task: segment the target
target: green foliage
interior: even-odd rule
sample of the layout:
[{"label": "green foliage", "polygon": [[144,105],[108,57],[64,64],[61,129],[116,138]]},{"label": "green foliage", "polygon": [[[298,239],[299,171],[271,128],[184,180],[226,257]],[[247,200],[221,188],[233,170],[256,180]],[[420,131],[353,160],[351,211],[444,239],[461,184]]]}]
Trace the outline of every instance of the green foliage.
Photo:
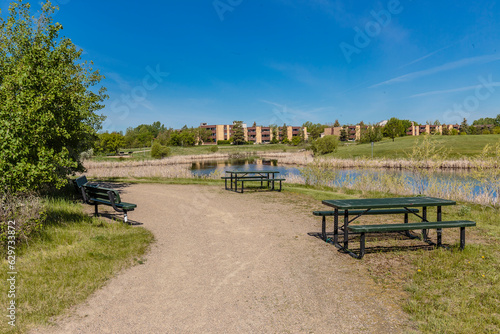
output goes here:
[{"label": "green foliage", "polygon": [[499,126],[500,128],[500,114],[499,114],[495,117],[497,118],[481,118],[477,120],[474,121],[472,125],[492,125]]},{"label": "green foliage", "polygon": [[334,123],[333,127],[340,127],[341,126],[337,118]]},{"label": "green foliage", "polygon": [[120,147],[124,147],[125,141],[123,134],[118,132],[114,132],[110,133],[107,132],[99,134],[99,139],[96,145],[96,149],[100,152],[107,153],[117,153]]},{"label": "green foliage", "polygon": [[496,126],[492,131],[493,134],[500,134],[500,126]]},{"label": "green foliage", "polygon": [[467,134],[469,133],[469,126],[465,117],[460,125],[460,129],[459,127],[460,134],[464,133]]},{"label": "green foliage", "polygon": [[442,135],[450,135],[450,131],[448,127],[447,126],[443,126],[442,129]]},{"label": "green foliage", "polygon": [[344,141],[342,142],[348,141],[348,137],[347,128],[345,125],[344,128],[343,126],[340,132],[340,141]]},{"label": "green foliage", "polygon": [[288,144],[290,142],[288,138],[288,135],[287,126],[285,122],[281,129],[281,133],[280,133],[282,140],[280,141],[284,144]]},{"label": "green foliage", "polygon": [[405,135],[407,127],[405,127],[402,121],[394,117],[392,117],[383,128],[383,135],[390,138],[394,141],[395,137],[401,137]]},{"label": "green foliage", "polygon": [[292,145],[294,146],[298,146],[302,141],[302,140],[300,136],[296,136],[292,138]]},{"label": "green foliage", "polygon": [[327,126],[326,125],[322,125],[318,123],[316,124],[311,123],[313,122],[307,121],[309,122],[305,122],[302,126],[307,128],[308,135],[310,140],[314,140],[319,138],[321,134]]},{"label": "green foliage", "polygon": [[217,143],[217,145],[229,145],[231,144],[231,140],[218,140]]},{"label": "green foliage", "polygon": [[457,129],[453,128],[452,128],[450,132],[451,135],[458,135],[459,133],[459,131]]},{"label": "green foliage", "polygon": [[278,127],[276,125],[272,125],[270,126],[271,128],[272,138],[270,142],[272,144],[277,144],[279,143],[278,134]]},{"label": "green foliage", "polygon": [[316,140],[312,143],[312,149],[315,155],[321,155],[331,153],[335,151],[337,149],[338,145],[338,137],[333,135],[329,135],[323,137]]},{"label": "green foliage", "polygon": [[210,151],[214,153],[218,152],[219,149],[217,145],[214,145],[210,147]]},{"label": "green foliage", "polygon": [[233,130],[232,140],[233,144],[237,145],[241,145],[246,143],[244,134],[243,123],[242,121],[234,121],[232,130]]},{"label": "green foliage", "polygon": [[190,129],[189,129],[185,126],[180,132],[176,131],[174,131],[171,133],[168,145],[173,146],[182,146],[184,147],[189,146],[193,146],[197,143],[196,130],[192,128]]},{"label": "green foliage", "polygon": [[83,170],[80,160],[80,153],[92,148],[104,117],[94,113],[103,108],[102,102],[106,97],[104,87],[96,93],[92,87],[98,84],[103,77],[91,67],[92,63],[81,62],[82,51],[77,49],[70,39],[58,36],[62,26],[58,23],[53,23],[52,17],[56,8],[48,1],[43,3],[40,15],[36,17],[30,16],[30,4],[20,1],[12,2],[7,20],[0,19],[0,191],[10,190],[14,192],[40,188],[45,185],[60,187],[66,183],[66,175]]},{"label": "green foliage", "polygon": [[151,157],[155,159],[160,159],[168,156],[171,155],[171,151],[169,147],[161,145],[158,141],[155,141],[152,146],[151,151]]},{"label": "green foliage", "polygon": [[377,142],[382,140],[383,136],[382,137],[382,132],[380,126],[376,125],[378,126],[370,126],[366,129],[362,129],[361,132],[360,142],[363,143]]}]

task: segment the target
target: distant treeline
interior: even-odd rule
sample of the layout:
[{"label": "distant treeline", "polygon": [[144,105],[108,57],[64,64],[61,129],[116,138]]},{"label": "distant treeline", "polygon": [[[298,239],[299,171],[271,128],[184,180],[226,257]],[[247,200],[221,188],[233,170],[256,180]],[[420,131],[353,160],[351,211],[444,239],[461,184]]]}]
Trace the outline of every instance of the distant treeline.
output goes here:
[{"label": "distant treeline", "polygon": [[[163,146],[194,146],[206,142],[212,141],[211,136],[211,131],[207,129],[198,127],[197,128],[184,126],[183,128],[176,130],[172,128],[168,128],[159,121],[149,124],[142,124],[136,127],[128,127],[124,135],[123,132],[101,133],[95,145],[94,151],[97,153],[116,153],[119,149],[151,147],[154,141]],[[417,125],[421,125],[417,122],[406,120],[401,120],[397,118],[392,118],[383,126],[366,124],[362,121],[357,124],[361,127],[361,135],[360,142],[380,141],[384,137],[392,138],[406,136],[407,130],[412,124]],[[459,130],[454,130],[443,129],[443,135],[469,134],[470,135],[479,134],[500,133],[500,114],[495,118],[481,118],[468,125],[467,120],[465,118],[460,125]],[[340,141],[348,141],[347,125],[341,125],[337,119],[333,124],[325,124],[306,122],[301,126],[307,128],[308,140],[311,142],[318,139],[327,127],[343,127],[340,133]],[[434,125],[442,125],[439,121],[428,121],[427,124]]]}]

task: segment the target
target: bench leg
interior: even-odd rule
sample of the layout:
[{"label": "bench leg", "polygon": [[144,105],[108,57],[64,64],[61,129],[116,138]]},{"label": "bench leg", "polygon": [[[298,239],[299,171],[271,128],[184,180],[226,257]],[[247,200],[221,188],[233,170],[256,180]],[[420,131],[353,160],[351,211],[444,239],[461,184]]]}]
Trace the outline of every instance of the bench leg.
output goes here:
[{"label": "bench leg", "polygon": [[461,227],[460,230],[460,249],[463,250],[465,246],[465,227]]},{"label": "bench leg", "polygon": [[127,223],[128,221],[127,211],[125,209],[124,211],[124,222]]},{"label": "bench leg", "polygon": [[279,183],[280,181],[280,187],[279,192],[283,191],[282,190],[282,182],[280,179]]},{"label": "bench leg", "polygon": [[99,216],[98,215],[98,204],[95,204],[95,217]]},{"label": "bench leg", "polygon": [[243,193],[244,189],[244,181],[241,181],[241,193]]},{"label": "bench leg", "polygon": [[326,232],[326,218],[324,215],[322,218],[322,238],[325,242],[327,241]]}]

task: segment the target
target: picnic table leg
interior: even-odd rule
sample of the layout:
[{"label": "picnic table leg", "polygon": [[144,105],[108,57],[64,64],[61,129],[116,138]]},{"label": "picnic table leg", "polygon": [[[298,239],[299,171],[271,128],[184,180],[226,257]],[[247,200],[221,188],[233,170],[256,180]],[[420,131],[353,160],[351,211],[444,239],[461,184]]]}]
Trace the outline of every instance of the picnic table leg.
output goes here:
[{"label": "picnic table leg", "polygon": [[326,232],[326,217],[324,216],[322,216],[322,238],[325,242],[327,241]]},{"label": "picnic table leg", "polygon": [[344,231],[344,249],[347,250],[348,248],[348,229],[347,229],[349,222],[348,215],[348,211],[347,208],[344,212],[344,227],[343,225]]},{"label": "picnic table leg", "polygon": [[241,184],[241,193],[243,193],[244,189],[244,182],[242,179]]},{"label": "picnic table leg", "polygon": [[[423,207],[422,210],[422,214],[423,222],[427,222],[427,207]],[[423,229],[422,232],[422,236],[424,241],[428,241],[427,229]]]},{"label": "picnic table leg", "polygon": [[[440,247],[442,246],[442,229],[440,228],[438,229],[437,230],[437,246]],[[437,220],[438,222],[442,221],[442,208],[443,207],[439,206],[437,208]]]},{"label": "picnic table leg", "polygon": [[[414,235],[409,231],[405,231],[405,235],[409,238],[411,239],[415,239],[419,237]],[[409,217],[407,216],[409,216],[407,212],[406,211],[404,218],[404,222],[405,224],[409,222]]]},{"label": "picnic table leg", "polygon": [[99,204],[95,203],[95,217],[99,216],[98,215],[98,205]]},{"label": "picnic table leg", "polygon": [[338,246],[338,209],[335,209],[334,220],[334,245]]},{"label": "picnic table leg", "polygon": [[461,227],[460,230],[460,249],[463,250],[465,246],[465,227]]},{"label": "picnic table leg", "polygon": [[360,259],[362,259],[364,257],[365,253],[365,234],[363,231],[360,236],[360,253],[357,258]]}]

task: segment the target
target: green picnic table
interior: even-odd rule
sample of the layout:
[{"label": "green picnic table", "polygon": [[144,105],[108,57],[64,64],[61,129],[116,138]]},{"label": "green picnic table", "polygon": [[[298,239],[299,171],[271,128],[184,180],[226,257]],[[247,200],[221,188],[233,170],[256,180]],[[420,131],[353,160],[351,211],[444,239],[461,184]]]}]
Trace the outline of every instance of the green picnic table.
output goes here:
[{"label": "green picnic table", "polygon": [[[465,244],[465,227],[476,226],[475,222],[462,220],[456,221],[442,221],[442,207],[447,206],[456,205],[455,201],[431,197],[403,197],[399,198],[354,199],[338,200],[323,200],[322,204],[335,208],[333,212],[322,212],[323,216],[328,214],[334,216],[333,242],[335,246],[355,257],[361,259],[365,253],[365,233],[378,232],[397,232],[415,230],[422,230],[422,238],[425,242],[442,247],[442,229],[456,227],[460,228],[460,248],[463,249]],[[392,214],[395,213],[406,213],[404,224],[351,225],[352,222],[364,215],[383,214]],[[354,234],[361,234],[359,255],[354,254],[349,248],[348,234]],[[338,243],[339,225],[338,224],[341,212],[344,220],[343,231],[343,246]],[[437,214],[436,221],[432,222],[428,220],[427,207],[437,207]],[[432,243],[428,237],[427,232],[428,229],[437,229],[437,244]],[[421,222],[417,223],[408,223],[407,214],[412,214],[420,218]],[[414,208],[422,208],[421,216]],[[350,212],[354,212],[355,218],[350,218]],[[412,237],[408,232],[407,236]]]},{"label": "green picnic table", "polygon": [[[226,176],[222,177],[225,181],[225,189],[234,191],[238,193],[238,183],[241,184],[240,188],[240,192],[243,193],[244,187],[245,182],[260,182],[262,189],[265,182],[267,188],[273,191],[275,190],[275,182],[279,182],[279,188],[278,192],[282,190],[282,181],[286,180],[282,178],[278,178],[275,176],[281,172],[277,171],[262,171],[248,170],[244,171],[240,170],[230,170],[226,172]],[[230,187],[228,187],[228,179],[230,182]]]}]

